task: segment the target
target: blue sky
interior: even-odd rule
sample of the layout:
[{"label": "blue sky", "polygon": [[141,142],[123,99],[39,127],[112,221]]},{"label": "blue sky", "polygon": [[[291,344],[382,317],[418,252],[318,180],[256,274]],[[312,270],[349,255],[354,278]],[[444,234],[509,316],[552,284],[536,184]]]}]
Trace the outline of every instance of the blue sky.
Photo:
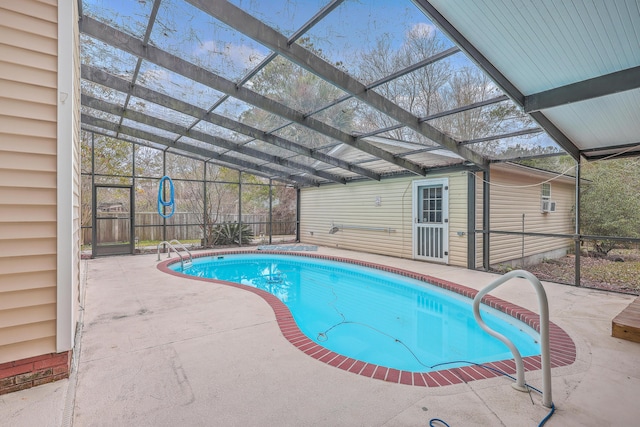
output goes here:
[{"label": "blue sky", "polygon": [[[346,0],[306,34],[316,49],[321,49],[323,56],[333,63],[342,62],[347,71],[355,77],[358,73],[355,59],[362,52],[371,51],[382,37],[396,51],[405,43],[410,32],[417,34],[436,33],[443,43],[443,50],[453,45],[410,0]],[[151,36],[151,43],[168,52],[198,65],[232,81],[237,81],[269,54],[268,49],[182,0],[163,0]],[[263,0],[231,0],[232,3],[281,32],[288,37],[326,5],[326,0],[267,1]],[[153,4],[153,0],[83,0],[83,12],[137,37],[142,38]],[[208,109],[221,97],[221,93],[144,61],[140,71],[138,83]],[[136,59],[104,45],[101,54],[93,57],[94,65],[106,68],[118,76],[130,76],[135,67]],[[240,113],[251,107],[239,101],[229,101],[218,111],[237,119]],[[466,66],[472,63],[459,53],[450,58],[452,66]]]},{"label": "blue sky", "polygon": [[[152,43],[172,53],[197,63],[232,80],[236,79],[258,63],[269,53],[267,49],[205,14],[182,0],[163,0],[151,38]],[[394,47],[400,47],[408,31],[437,31],[424,14],[409,0],[347,0],[307,33],[316,47],[323,50],[323,54],[333,62],[346,62],[360,51],[369,50],[374,46],[378,38],[383,37]],[[234,4],[278,30],[288,37],[322,8],[327,0],[266,1],[262,0],[232,0]],[[151,10],[153,0],[85,0],[83,4],[84,12],[90,15],[97,14],[108,17],[108,23],[141,38]]]}]

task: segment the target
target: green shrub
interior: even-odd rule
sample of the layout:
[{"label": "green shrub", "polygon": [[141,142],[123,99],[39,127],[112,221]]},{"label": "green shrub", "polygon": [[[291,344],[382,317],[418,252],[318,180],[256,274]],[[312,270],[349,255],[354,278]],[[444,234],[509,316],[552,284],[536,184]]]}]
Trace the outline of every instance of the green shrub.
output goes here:
[{"label": "green shrub", "polygon": [[226,223],[216,224],[212,230],[212,245],[237,245],[244,244],[242,245],[250,244],[254,237],[252,229],[247,225],[234,222],[224,222]]}]

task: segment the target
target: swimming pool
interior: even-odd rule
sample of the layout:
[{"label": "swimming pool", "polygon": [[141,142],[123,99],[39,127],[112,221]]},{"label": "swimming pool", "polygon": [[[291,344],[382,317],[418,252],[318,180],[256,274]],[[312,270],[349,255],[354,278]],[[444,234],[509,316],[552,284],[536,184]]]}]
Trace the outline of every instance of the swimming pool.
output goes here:
[{"label": "swimming pool", "polygon": [[[289,309],[298,328],[309,340],[335,354],[368,364],[405,372],[428,372],[475,363],[487,363],[510,359],[512,355],[503,344],[482,331],[473,318],[470,299],[416,279],[357,265],[341,263],[325,259],[275,254],[251,254],[209,255],[194,259],[193,265],[184,273],[197,277],[232,282],[268,292],[278,298]],[[525,357],[539,355],[538,333],[528,325],[489,307],[483,307],[483,318],[491,327],[510,338]],[[179,262],[168,266],[175,271],[182,270]]]}]

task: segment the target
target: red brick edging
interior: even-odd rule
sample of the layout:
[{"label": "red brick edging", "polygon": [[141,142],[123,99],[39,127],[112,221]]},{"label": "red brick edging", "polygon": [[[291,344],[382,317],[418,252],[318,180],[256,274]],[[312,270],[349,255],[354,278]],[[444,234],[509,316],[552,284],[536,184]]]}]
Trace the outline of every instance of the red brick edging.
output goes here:
[{"label": "red brick edging", "polygon": [[48,383],[69,377],[72,352],[70,349],[69,351],[60,353],[51,353],[10,362],[0,364],[0,395],[26,389],[43,384]]},{"label": "red brick edging", "polygon": [[[263,290],[230,282],[184,275],[170,269],[169,265],[181,261],[178,257],[159,263],[158,269],[172,275],[231,286],[255,293],[263,298],[272,308],[282,333],[289,342],[308,355],[320,361],[343,370],[368,377],[395,383],[418,386],[435,387],[455,384],[500,376],[504,374],[515,375],[515,361],[511,359],[482,364],[486,367],[474,365],[429,372],[412,372],[396,370],[357,360],[335,353],[314,342],[301,332],[287,307],[275,296]],[[218,252],[194,254],[194,258],[198,257],[219,256],[237,254],[254,254],[263,253],[324,259],[374,268],[422,281],[473,299],[478,291],[468,287],[430,276],[389,266],[351,259],[303,252],[277,251],[234,250]],[[576,345],[564,330],[550,321],[550,351],[552,368],[570,365],[576,360]],[[491,295],[487,295],[482,299],[483,303],[517,319],[539,332],[539,317],[536,313]],[[541,369],[541,359],[539,355],[522,358],[526,372]]]}]

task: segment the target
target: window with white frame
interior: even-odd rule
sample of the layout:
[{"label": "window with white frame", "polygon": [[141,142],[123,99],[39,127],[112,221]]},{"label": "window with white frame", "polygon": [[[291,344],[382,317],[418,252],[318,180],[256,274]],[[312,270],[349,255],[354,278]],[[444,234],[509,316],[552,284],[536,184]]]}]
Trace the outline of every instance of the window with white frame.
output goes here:
[{"label": "window with white frame", "polygon": [[543,183],[541,189],[541,210],[543,213],[550,212],[555,212],[555,203],[551,199],[551,183]]}]

